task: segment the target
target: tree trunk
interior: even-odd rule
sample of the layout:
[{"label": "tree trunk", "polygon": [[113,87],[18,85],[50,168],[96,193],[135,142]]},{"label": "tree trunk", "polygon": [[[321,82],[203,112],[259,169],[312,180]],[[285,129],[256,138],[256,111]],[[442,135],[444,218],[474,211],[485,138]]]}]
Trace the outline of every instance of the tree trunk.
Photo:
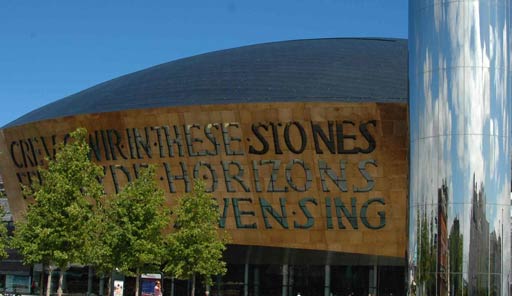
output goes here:
[{"label": "tree trunk", "polygon": [[110,273],[109,277],[108,275],[108,279],[107,294],[105,295],[110,296],[111,296],[112,279],[112,273]]},{"label": "tree trunk", "polygon": [[39,283],[39,296],[43,296],[44,294],[44,279],[45,265],[43,262],[42,266],[42,270],[40,274]]},{"label": "tree trunk", "polygon": [[192,283],[191,296],[195,296],[195,287],[196,277],[195,272],[192,277]]},{"label": "tree trunk", "polygon": [[50,264],[48,267],[47,288],[46,286],[46,296],[50,296],[51,290],[52,274],[53,269],[52,268]]},{"label": "tree trunk", "polygon": [[62,287],[63,283],[64,273],[65,272],[63,268],[60,268],[59,277],[57,293],[57,296],[62,296],[63,291]]},{"label": "tree trunk", "polygon": [[135,296],[139,296],[139,276],[140,268],[137,268],[136,271],[136,287]]}]

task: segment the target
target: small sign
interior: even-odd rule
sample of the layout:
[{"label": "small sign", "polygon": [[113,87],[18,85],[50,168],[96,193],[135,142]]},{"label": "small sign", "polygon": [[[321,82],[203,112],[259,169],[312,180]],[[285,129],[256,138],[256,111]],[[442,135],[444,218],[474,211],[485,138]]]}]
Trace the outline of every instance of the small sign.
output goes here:
[{"label": "small sign", "polygon": [[158,273],[149,273],[147,274],[141,274],[140,277],[140,285],[141,283],[140,290],[140,295],[143,296],[162,296],[162,278],[163,278],[162,274]]},{"label": "small sign", "polygon": [[141,274],[141,279],[162,279],[162,275],[159,273],[150,273],[146,274]]},{"label": "small sign", "polygon": [[116,280],[114,282],[114,287],[113,296],[123,296],[124,285],[124,281]]}]

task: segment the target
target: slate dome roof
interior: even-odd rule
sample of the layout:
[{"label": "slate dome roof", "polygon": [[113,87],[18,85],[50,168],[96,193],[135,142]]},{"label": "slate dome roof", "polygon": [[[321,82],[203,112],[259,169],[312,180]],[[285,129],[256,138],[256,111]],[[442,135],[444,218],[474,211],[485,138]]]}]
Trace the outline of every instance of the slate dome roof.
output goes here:
[{"label": "slate dome roof", "polygon": [[356,38],[332,38],[288,41],[259,44],[217,51],[172,61],[119,77],[97,85],[34,110],[8,124],[4,128],[42,120],[73,115],[116,111],[132,109],[190,105],[271,102],[312,102],[352,101],[407,102],[408,95],[407,64],[407,41],[402,39]]}]

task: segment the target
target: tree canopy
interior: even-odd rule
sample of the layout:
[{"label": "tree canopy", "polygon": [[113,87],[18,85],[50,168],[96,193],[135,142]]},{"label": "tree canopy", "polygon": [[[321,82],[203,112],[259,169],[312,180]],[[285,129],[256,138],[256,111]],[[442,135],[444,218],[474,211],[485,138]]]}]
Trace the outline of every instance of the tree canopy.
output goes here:
[{"label": "tree canopy", "polygon": [[[201,276],[206,284],[211,284],[211,276],[226,273],[226,263],[221,260],[227,241],[226,233],[219,231],[219,211],[217,202],[206,192],[204,182],[195,181],[193,194],[182,196],[174,210],[174,231],[166,236],[165,231],[170,229],[170,213],[165,205],[164,192],[158,186],[153,165],[137,171],[137,178],[128,184],[116,195],[106,198],[100,181],[103,177],[103,168],[89,160],[90,148],[87,142],[87,131],[81,128],[71,133],[67,143],[60,145],[54,159],[48,160],[48,168],[39,168],[42,182],[25,189],[25,194],[33,199],[22,219],[16,223],[13,245],[19,250],[27,264],[42,263],[49,266],[58,266],[61,270],[59,285],[59,295],[64,270],[72,263],[93,264],[101,273],[108,274],[115,269],[128,276],[138,276],[141,272],[158,270],[164,262],[164,271],[182,279],[193,279],[194,288],[196,275]],[[3,231],[0,225],[0,256],[4,255],[3,250]],[[137,277],[137,294],[139,289]]]},{"label": "tree canopy", "polygon": [[7,229],[6,224],[2,219],[4,217],[5,213],[4,209],[0,206],[0,259],[6,258],[8,255],[6,249],[7,249],[9,245],[9,241]]},{"label": "tree canopy", "polygon": [[[164,204],[165,200],[164,194],[155,181],[155,170],[153,166],[140,170],[138,178],[124,187],[118,195],[111,200],[106,212],[108,216],[105,220],[108,226],[110,244],[109,248],[113,257],[113,265],[126,275],[137,276],[144,269],[153,266],[157,269],[161,264],[164,253],[164,230],[169,224],[169,214]],[[136,290],[138,294],[138,277]]]},{"label": "tree canopy", "polygon": [[70,263],[85,263],[84,241],[91,238],[89,227],[93,220],[93,206],[103,194],[103,188],[99,181],[103,175],[103,169],[89,160],[90,149],[86,140],[87,130],[80,128],[70,134],[67,144],[60,144],[54,159],[48,161],[48,169],[39,168],[42,184],[34,184],[33,188],[26,188],[25,194],[34,197],[34,202],[29,205],[24,218],[16,223],[14,245],[23,256],[25,263],[31,264],[40,263],[57,266],[64,271]]},{"label": "tree canopy", "polygon": [[222,255],[228,240],[225,233],[219,231],[219,221],[220,217],[217,202],[210,194],[206,192],[204,182],[196,180],[194,184],[194,188],[193,192],[178,199],[177,206],[173,208],[173,212],[175,231],[169,235],[167,251],[167,261],[163,270],[180,279],[192,279],[194,286],[196,274],[201,276],[207,285],[211,285],[211,276],[224,274],[226,271],[226,263],[222,261]]}]

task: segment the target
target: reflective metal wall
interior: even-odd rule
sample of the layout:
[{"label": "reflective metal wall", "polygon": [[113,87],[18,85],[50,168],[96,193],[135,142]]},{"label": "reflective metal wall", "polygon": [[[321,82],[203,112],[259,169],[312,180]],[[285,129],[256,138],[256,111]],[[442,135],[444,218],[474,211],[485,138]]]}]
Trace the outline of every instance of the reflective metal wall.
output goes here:
[{"label": "reflective metal wall", "polygon": [[511,180],[510,133],[511,102],[510,83],[510,0],[409,0],[409,27],[410,131],[410,180],[408,261],[409,267],[409,295],[509,295],[510,275],[510,184]]}]

